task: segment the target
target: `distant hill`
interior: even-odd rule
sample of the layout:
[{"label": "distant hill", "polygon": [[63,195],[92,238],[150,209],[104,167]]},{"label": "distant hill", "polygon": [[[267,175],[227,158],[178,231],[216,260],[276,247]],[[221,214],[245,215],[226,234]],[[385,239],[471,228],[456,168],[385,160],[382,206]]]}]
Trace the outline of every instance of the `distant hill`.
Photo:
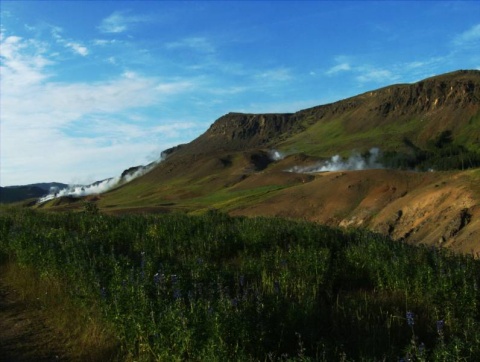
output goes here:
[{"label": "distant hill", "polygon": [[62,183],[53,182],[49,183],[40,183],[25,185],[14,186],[0,187],[0,203],[12,203],[22,201],[33,198],[38,198],[46,195],[50,192],[51,188],[55,188],[62,189],[67,187],[68,185]]},{"label": "distant hill", "polygon": [[[286,114],[255,114],[229,113],[216,120],[206,132],[191,142],[164,151],[161,162],[149,172],[128,183],[101,195],[95,201],[101,210],[112,213],[133,212],[166,212],[175,211],[198,213],[214,208],[236,215],[257,216],[263,215],[305,219],[337,226],[366,227],[408,242],[441,245],[464,251],[480,251],[480,115],[480,70],[461,70],[409,84],[393,85],[336,102]],[[305,173],[301,170],[323,170],[315,165],[344,160],[355,151],[368,158],[375,147],[380,149],[378,161],[363,163],[388,168],[383,170],[350,171],[346,169],[328,173]],[[56,203],[66,209],[79,207],[70,203]],[[450,170],[446,172],[411,172],[415,170]]]}]

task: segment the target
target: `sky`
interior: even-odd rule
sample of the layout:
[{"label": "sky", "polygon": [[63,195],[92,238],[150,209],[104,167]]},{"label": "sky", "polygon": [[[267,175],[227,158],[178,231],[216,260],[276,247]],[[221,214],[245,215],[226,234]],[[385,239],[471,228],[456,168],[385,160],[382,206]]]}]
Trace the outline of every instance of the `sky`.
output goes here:
[{"label": "sky", "polygon": [[196,139],[217,119],[228,112],[266,113],[291,112],[332,102],[392,84],[413,82],[435,75],[460,69],[480,69],[480,2],[476,1],[237,1],[2,1],[0,5],[0,185],[4,186],[56,181],[71,184],[85,184],[119,175],[124,169],[158,160],[161,150]]}]

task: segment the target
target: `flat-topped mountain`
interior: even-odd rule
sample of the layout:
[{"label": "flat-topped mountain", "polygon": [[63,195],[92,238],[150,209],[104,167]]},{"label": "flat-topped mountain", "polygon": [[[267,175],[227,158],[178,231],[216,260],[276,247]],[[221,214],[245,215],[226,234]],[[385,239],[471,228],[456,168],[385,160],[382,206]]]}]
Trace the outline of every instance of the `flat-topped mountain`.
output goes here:
[{"label": "flat-topped mountain", "polygon": [[221,117],[202,135],[187,145],[178,150],[180,154],[203,154],[273,147],[292,152],[306,151],[317,156],[327,156],[333,152],[349,151],[354,148],[365,148],[376,146],[386,150],[395,149],[402,145],[402,140],[407,137],[420,146],[447,129],[467,148],[480,149],[480,136],[473,131],[478,123],[478,116],[480,109],[480,70],[465,70],[434,77],[412,84],[403,84],[390,86],[333,103],[319,106],[289,114],[252,114],[230,113]]}]

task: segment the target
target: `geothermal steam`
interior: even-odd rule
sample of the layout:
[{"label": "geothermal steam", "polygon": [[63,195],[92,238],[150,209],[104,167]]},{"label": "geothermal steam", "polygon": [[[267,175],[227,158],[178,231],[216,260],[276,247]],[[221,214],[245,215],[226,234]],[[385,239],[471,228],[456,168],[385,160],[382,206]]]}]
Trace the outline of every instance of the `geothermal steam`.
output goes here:
[{"label": "geothermal steam", "polygon": [[272,161],[277,161],[281,160],[285,158],[285,155],[279,151],[273,149],[268,152],[269,156]]},{"label": "geothermal steam", "polygon": [[378,148],[371,148],[367,154],[363,156],[356,152],[351,155],[348,159],[344,160],[341,156],[337,155],[333,156],[330,160],[325,161],[312,166],[295,166],[287,170],[288,172],[303,173],[331,172],[334,171],[358,170],[373,169],[379,169],[383,167],[379,161],[380,151]]},{"label": "geothermal steam", "polygon": [[110,178],[87,185],[71,185],[66,188],[60,190],[55,187],[51,188],[49,194],[39,199],[37,203],[42,203],[52,199],[66,196],[79,197],[104,193],[116,187],[127,183],[138,177],[143,175],[155,167],[162,160],[160,160],[145,166],[140,166],[135,171],[129,172],[125,172],[120,176]]}]

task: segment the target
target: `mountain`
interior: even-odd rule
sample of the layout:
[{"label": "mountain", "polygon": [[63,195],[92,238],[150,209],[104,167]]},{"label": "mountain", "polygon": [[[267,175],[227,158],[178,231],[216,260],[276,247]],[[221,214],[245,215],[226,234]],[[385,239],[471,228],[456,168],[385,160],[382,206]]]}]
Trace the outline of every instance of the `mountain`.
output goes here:
[{"label": "mountain", "polygon": [[[336,102],[286,114],[253,114],[229,113],[216,120],[205,133],[189,143],[164,151],[163,161],[142,176],[100,196],[95,202],[105,213],[177,211],[195,213],[214,208],[236,215],[257,216],[263,215],[305,219],[337,226],[366,227],[400,240],[446,246],[465,252],[480,251],[480,155],[480,70],[461,70],[409,84],[393,85]],[[336,170],[336,172],[305,173],[309,170]],[[369,166],[378,169],[354,170]]]},{"label": "mountain", "polygon": [[33,198],[39,198],[48,194],[52,188],[62,189],[67,187],[68,185],[60,183],[54,182],[49,183],[40,183],[25,185],[14,186],[0,187],[0,203],[10,203],[22,201]]},{"label": "mountain", "polygon": [[230,113],[220,118],[202,135],[191,143],[180,148],[177,152],[195,154],[238,151],[255,148],[275,147],[290,152],[305,152],[318,156],[328,156],[333,152],[350,151],[354,148],[364,148],[373,145],[389,151],[403,145],[402,141],[405,136],[418,145],[425,145],[427,141],[446,130],[452,131],[454,138],[469,148],[480,150],[480,136],[471,131],[478,129],[478,123],[480,99],[480,71],[472,70],[463,70],[431,78],[412,84],[394,85],[329,104],[315,107],[290,114],[250,114]]}]

